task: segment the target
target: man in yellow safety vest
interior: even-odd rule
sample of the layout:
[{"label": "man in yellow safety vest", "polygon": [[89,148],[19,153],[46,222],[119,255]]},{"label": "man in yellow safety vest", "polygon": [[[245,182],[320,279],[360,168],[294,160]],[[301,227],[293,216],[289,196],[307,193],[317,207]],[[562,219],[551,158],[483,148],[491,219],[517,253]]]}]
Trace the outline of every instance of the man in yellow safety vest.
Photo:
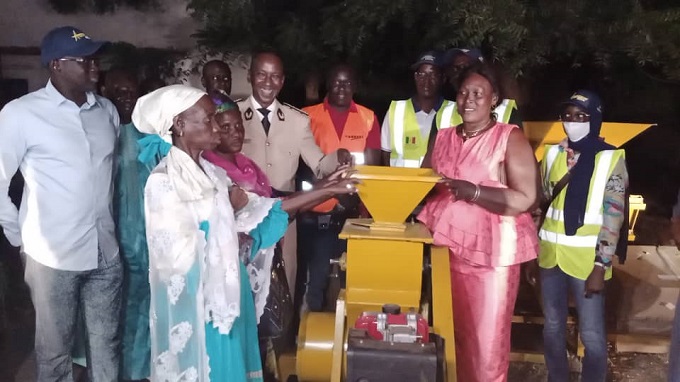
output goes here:
[{"label": "man in yellow safety vest", "polygon": [[435,119],[439,110],[446,101],[441,97],[442,74],[438,54],[431,51],[420,56],[416,63],[412,65],[416,90],[416,94],[409,99],[392,101],[383,121],[381,133],[381,140],[382,160],[383,164],[395,167],[406,167],[419,168],[427,151],[428,142],[433,124],[438,130]]}]

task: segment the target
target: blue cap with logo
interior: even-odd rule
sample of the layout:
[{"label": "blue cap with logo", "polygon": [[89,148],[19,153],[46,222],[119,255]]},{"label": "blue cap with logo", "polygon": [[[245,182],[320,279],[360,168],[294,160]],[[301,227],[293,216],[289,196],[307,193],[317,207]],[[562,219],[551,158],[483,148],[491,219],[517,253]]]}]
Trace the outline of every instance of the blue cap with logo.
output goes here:
[{"label": "blue cap with logo", "polygon": [[589,114],[590,118],[591,135],[596,137],[599,136],[603,118],[603,112],[602,101],[598,94],[592,91],[582,89],[576,91],[570,98],[562,103],[563,107],[570,105],[578,106]]},{"label": "blue cap with logo", "polygon": [[457,54],[462,54],[468,57],[474,61],[478,61],[482,62],[484,61],[482,53],[480,49],[474,48],[452,48],[445,52],[442,61],[442,65],[447,66],[453,64],[453,59]]},{"label": "blue cap with logo", "polygon": [[418,60],[411,66],[411,70],[417,70],[420,65],[427,64],[433,65],[439,67],[441,66],[440,58],[438,53],[434,51],[428,51],[419,56]]},{"label": "blue cap with logo", "polygon": [[594,111],[601,113],[602,111],[602,103],[600,97],[595,93],[591,91],[582,89],[577,91],[567,100],[563,102],[563,105],[573,105],[591,113]]},{"label": "blue cap with logo", "polygon": [[80,29],[70,26],[64,26],[53,29],[46,34],[42,41],[41,48],[41,62],[45,67],[53,60],[68,57],[85,57],[93,54],[109,42],[103,41],[94,41]]}]

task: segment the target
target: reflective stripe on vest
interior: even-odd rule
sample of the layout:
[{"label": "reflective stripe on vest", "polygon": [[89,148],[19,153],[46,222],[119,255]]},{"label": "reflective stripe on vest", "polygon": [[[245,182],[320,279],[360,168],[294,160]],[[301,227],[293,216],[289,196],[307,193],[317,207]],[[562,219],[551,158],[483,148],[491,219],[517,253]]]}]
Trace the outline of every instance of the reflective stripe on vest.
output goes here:
[{"label": "reflective stripe on vest", "polygon": [[445,101],[444,107],[442,107],[437,115],[437,123],[436,125],[438,129],[442,129],[451,127],[462,123],[462,121],[457,113],[455,113],[456,105],[455,101]]},{"label": "reflective stripe on vest", "polygon": [[[438,124],[438,128],[446,128],[459,125],[462,121],[462,118],[457,110],[456,103],[450,100],[450,103],[443,108],[441,112],[441,119]],[[495,113],[499,122],[508,123],[512,114],[512,112],[516,107],[516,101],[509,99],[504,99],[494,110]]]},{"label": "reflective stripe on vest", "polygon": [[[427,138],[423,138],[418,125],[417,121],[411,100],[402,100],[398,101],[393,101],[388,112],[390,120],[390,135],[392,138],[390,160],[390,166],[395,167],[402,167],[419,168],[421,165],[427,150]],[[413,147],[407,151],[405,139],[415,139],[415,142],[407,143]],[[412,122],[407,126],[407,119]],[[412,133],[410,138],[408,132]]]}]

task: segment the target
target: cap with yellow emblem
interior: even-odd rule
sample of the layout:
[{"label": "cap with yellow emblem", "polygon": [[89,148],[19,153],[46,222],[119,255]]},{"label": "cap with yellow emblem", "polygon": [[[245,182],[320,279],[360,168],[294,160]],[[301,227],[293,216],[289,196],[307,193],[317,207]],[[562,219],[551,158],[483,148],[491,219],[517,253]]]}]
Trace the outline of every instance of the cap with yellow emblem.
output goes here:
[{"label": "cap with yellow emblem", "polygon": [[50,61],[66,57],[86,57],[95,53],[109,42],[105,41],[94,41],[80,29],[70,26],[62,26],[54,29],[47,33],[42,41],[41,48],[41,61],[44,66],[48,65]]}]

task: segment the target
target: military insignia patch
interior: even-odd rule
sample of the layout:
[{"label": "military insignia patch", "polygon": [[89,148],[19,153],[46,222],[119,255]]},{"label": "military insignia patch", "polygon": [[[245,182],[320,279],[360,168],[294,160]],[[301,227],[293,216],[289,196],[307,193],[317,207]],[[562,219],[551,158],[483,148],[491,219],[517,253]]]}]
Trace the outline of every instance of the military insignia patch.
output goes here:
[{"label": "military insignia patch", "polygon": [[246,120],[251,120],[253,116],[253,111],[250,107],[244,112],[244,116]]}]

